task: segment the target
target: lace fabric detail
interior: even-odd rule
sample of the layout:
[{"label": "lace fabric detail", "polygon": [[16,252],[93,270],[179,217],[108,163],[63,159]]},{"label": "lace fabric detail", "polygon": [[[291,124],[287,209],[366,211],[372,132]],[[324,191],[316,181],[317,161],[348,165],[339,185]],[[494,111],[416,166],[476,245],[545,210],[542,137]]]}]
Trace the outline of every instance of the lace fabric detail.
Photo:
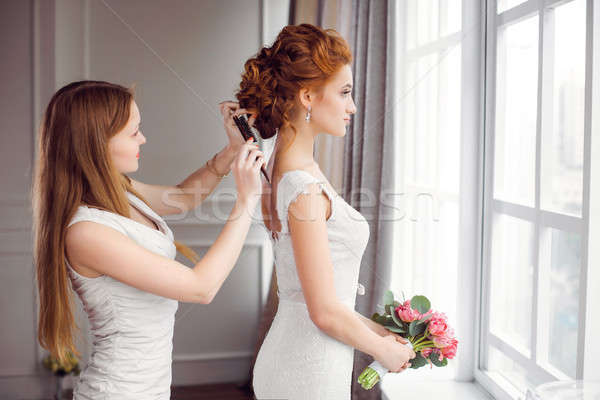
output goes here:
[{"label": "lace fabric detail", "polygon": [[309,185],[313,184],[317,184],[321,190],[328,197],[331,204],[331,215],[327,222],[335,218],[335,209],[334,204],[337,200],[338,196],[331,191],[326,184],[307,172],[302,170],[294,170],[284,173],[277,187],[277,211],[281,221],[282,227],[281,233],[285,234],[289,234],[288,219],[288,210],[290,205],[302,194],[309,194],[310,190]]},{"label": "lace fabric detail", "polygon": [[334,275],[335,292],[339,300],[353,310],[359,288],[358,277],[361,260],[369,238],[369,225],[363,216],[348,204],[325,183],[303,170],[293,170],[285,173],[278,184],[277,193],[277,212],[280,217],[282,228],[278,239],[273,241],[273,245],[278,285],[279,305],[276,316],[258,355],[254,371],[253,384],[257,399],[350,399],[351,381],[354,349],[329,336],[316,327],[310,318],[298,275],[287,221],[289,205],[301,195],[309,192],[309,185],[316,183],[331,201],[331,214],[327,222],[328,239]]}]

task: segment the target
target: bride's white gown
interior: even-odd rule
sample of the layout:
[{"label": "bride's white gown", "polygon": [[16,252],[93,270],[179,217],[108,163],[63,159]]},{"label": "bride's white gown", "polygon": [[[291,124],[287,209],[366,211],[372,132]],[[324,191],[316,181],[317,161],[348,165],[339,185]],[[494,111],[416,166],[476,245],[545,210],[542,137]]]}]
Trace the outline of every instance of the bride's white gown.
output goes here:
[{"label": "bride's white gown", "polygon": [[277,186],[277,211],[282,227],[277,240],[273,240],[274,254],[278,285],[279,305],[275,318],[259,352],[254,369],[253,386],[257,399],[349,400],[351,396],[351,382],[354,352],[353,348],[325,334],[310,319],[297,273],[293,249],[287,224],[288,206],[302,193],[306,193],[308,184],[317,183],[330,199],[332,212],[327,222],[329,245],[334,273],[335,292],[339,300],[354,311],[361,259],[369,238],[369,226],[364,217],[347,203],[326,184],[304,170],[291,170],[283,175]]}]

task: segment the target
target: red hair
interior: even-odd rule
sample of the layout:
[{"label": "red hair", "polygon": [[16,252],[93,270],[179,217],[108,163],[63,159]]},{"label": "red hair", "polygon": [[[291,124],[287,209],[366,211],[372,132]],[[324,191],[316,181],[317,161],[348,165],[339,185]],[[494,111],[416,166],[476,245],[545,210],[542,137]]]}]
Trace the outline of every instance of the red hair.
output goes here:
[{"label": "red hair", "polygon": [[[325,29],[309,24],[284,26],[271,47],[263,47],[256,56],[246,61],[237,97],[240,105],[256,116],[255,125],[263,139],[271,138],[280,129],[291,127],[295,135],[296,129],[291,122],[299,111],[297,96],[300,89],[313,89],[319,92],[326,82],[344,66],[352,63],[352,54],[347,42],[334,29]],[[273,233],[280,231],[281,225],[274,208],[276,192],[274,187],[269,196],[265,192],[261,204],[265,226]],[[292,143],[294,138],[282,138],[289,143],[287,147]],[[274,167],[273,173],[278,168]]]},{"label": "red hair", "polygon": [[334,29],[325,29],[309,24],[284,26],[271,47],[263,47],[256,56],[246,61],[237,97],[241,106],[256,115],[255,125],[264,140],[274,136],[277,130],[291,125],[290,121],[294,116],[297,94],[301,88],[315,89],[322,85],[343,66],[352,62],[352,54],[346,41]]}]

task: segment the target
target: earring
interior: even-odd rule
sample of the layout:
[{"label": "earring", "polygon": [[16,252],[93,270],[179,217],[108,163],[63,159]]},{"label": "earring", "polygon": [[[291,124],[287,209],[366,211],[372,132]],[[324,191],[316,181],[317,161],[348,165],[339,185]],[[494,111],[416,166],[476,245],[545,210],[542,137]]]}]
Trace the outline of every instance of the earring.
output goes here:
[{"label": "earring", "polygon": [[305,119],[306,122],[310,122],[311,116],[311,106],[309,106],[308,109]]}]

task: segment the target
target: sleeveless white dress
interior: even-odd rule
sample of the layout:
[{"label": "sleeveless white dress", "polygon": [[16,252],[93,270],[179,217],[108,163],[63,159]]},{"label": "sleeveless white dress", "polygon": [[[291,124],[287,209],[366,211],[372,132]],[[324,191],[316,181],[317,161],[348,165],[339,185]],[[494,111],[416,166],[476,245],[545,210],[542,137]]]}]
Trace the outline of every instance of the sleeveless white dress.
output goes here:
[{"label": "sleeveless white dress", "polygon": [[357,291],[361,286],[358,281],[361,259],[369,238],[369,226],[364,217],[325,184],[304,170],[294,170],[284,173],[278,184],[276,209],[282,226],[277,239],[272,238],[278,286],[279,303],[278,310],[257,357],[253,375],[253,387],[257,399],[350,400],[354,349],[321,331],[310,319],[298,275],[287,221],[289,205],[302,193],[307,193],[307,186],[316,182],[331,201],[331,216],[326,222],[333,269],[336,295],[343,304],[354,310]]},{"label": "sleeveless white dress", "polygon": [[[82,302],[88,317],[93,346],[89,362],[80,374],[73,396],[74,400],[145,399],[170,399],[173,327],[175,313],[178,307],[177,301],[139,290],[105,275],[95,278],[84,277],[71,268],[67,260],[68,270],[72,285]],[[126,235],[148,250],[171,259],[175,258],[176,253],[172,232],[162,218],[136,196],[127,192],[128,199],[133,206],[156,223],[160,232],[141,223],[114,213],[84,206],[79,207],[68,226],[81,221],[89,221],[108,226]]]}]

